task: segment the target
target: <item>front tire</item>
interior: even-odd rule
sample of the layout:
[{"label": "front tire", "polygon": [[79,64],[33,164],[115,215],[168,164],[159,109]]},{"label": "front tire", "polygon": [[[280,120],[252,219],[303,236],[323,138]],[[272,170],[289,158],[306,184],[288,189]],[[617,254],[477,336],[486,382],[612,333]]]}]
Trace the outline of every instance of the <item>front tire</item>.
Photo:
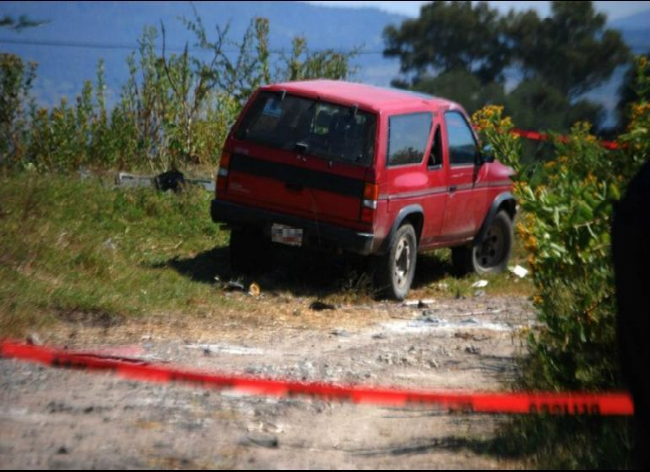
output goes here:
[{"label": "front tire", "polygon": [[481,274],[499,273],[505,270],[511,255],[513,244],[513,234],[512,221],[507,213],[503,210],[498,212],[490,224],[482,241],[469,246],[452,248],[452,262],[456,275],[464,275],[470,272]]}]

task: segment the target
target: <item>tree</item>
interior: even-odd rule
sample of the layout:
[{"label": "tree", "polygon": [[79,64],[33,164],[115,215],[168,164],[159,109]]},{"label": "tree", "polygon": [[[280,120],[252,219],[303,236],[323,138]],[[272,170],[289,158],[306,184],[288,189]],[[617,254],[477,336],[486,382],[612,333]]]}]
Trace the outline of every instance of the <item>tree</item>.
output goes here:
[{"label": "tree", "polygon": [[0,53],[0,165],[6,164],[10,158],[19,159],[23,157],[24,134],[27,126],[27,109],[29,105],[29,94],[35,78],[37,64],[31,63],[25,64],[21,58],[13,54]]},{"label": "tree", "polygon": [[[195,34],[197,41],[195,46],[209,53],[214,58],[208,62],[195,58],[194,64],[200,75],[206,78],[205,87],[215,88],[231,95],[242,105],[258,87],[265,84],[288,80],[301,80],[321,78],[338,79],[347,79],[355,70],[350,64],[351,59],[357,55],[360,48],[354,47],[348,52],[340,52],[330,49],[313,52],[309,50],[306,39],[301,36],[293,37],[291,55],[287,56],[283,54],[277,65],[275,73],[270,71],[270,59],[271,51],[269,45],[270,24],[267,18],[256,17],[252,19],[241,42],[232,42],[227,39],[229,25],[216,27],[216,39],[210,40],[199,15],[195,9],[193,20],[183,19],[187,28]],[[223,50],[223,45],[229,45],[238,50],[234,58]]]},{"label": "tree", "polygon": [[361,48],[357,47],[353,48],[350,52],[338,52],[332,49],[327,49],[320,51],[310,52],[307,43],[306,38],[299,36],[292,39],[292,49],[291,56],[282,58],[283,66],[277,73],[277,80],[288,81],[316,79],[320,78],[345,79],[356,72],[356,68],[350,65],[350,59],[357,55]]},{"label": "tree", "polygon": [[404,21],[400,27],[388,26],[384,31],[385,46],[384,57],[400,57],[402,73],[415,73],[415,81],[432,72],[439,73],[462,70],[474,74],[483,84],[502,80],[504,68],[509,62],[509,52],[504,35],[498,11],[490,8],[487,2],[460,1],[456,2],[438,1],[424,5],[421,9],[419,18]]},{"label": "tree", "polygon": [[507,113],[511,115],[516,123],[521,127],[566,132],[576,121],[586,121],[597,126],[602,122],[604,111],[602,106],[585,99],[581,99],[572,101],[564,94],[544,81],[536,79],[525,79],[507,95],[505,102]]},{"label": "tree", "polygon": [[[412,89],[434,95],[441,96],[462,103],[467,112],[471,114],[488,104],[500,104],[504,103],[506,96],[503,85],[495,82],[486,84],[482,84],[476,76],[465,70],[456,70],[445,72],[435,77],[424,77],[417,80],[411,85]],[[394,81],[394,85],[400,84]]]},{"label": "tree", "polygon": [[[389,26],[383,33],[386,43],[385,56],[401,58],[401,72],[412,75],[408,80],[394,81],[393,85],[451,97],[472,111],[491,103],[502,103],[521,126],[567,131],[575,121],[589,121],[597,125],[602,121],[604,108],[585,99],[583,95],[609,78],[617,67],[627,62],[629,51],[618,32],[606,28],[606,16],[595,12],[593,2],[552,2],[551,16],[542,19],[534,9],[519,13],[511,11],[503,17],[485,3],[437,1],[422,7],[419,19],[405,20],[400,27]],[[518,81],[507,96],[504,90],[506,72],[509,79]]]},{"label": "tree", "polygon": [[606,29],[606,15],[595,12],[592,1],[554,1],[551,5],[551,16],[542,20],[535,11],[531,10],[517,14],[511,11],[505,21],[507,35],[512,48],[512,55],[515,61],[521,68],[526,79],[536,79],[554,88],[569,98],[574,99],[597,86],[610,77],[614,70],[628,61],[629,49],[617,31]]},{"label": "tree", "polygon": [[639,63],[647,65],[650,61],[650,50],[648,52],[632,61],[628,70],[625,75],[619,90],[620,101],[617,105],[618,130],[623,131],[627,128],[630,122],[630,105],[642,99],[647,102],[650,101],[650,70],[644,66],[638,67]]}]

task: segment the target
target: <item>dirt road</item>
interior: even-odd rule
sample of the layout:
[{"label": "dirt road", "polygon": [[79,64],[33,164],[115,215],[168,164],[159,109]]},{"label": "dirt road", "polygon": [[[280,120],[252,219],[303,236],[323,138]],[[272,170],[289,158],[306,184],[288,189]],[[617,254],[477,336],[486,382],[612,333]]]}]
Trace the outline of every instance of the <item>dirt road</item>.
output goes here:
[{"label": "dirt road", "polygon": [[[523,468],[523,464],[485,453],[500,417],[459,414],[428,408],[394,409],[306,399],[258,398],[179,385],[159,385],[124,381],[107,374],[58,370],[0,359],[0,468],[251,468],[255,469],[300,468],[392,468],[396,469],[481,468]],[[270,300],[251,303],[257,326],[239,312],[216,322],[209,317],[182,324],[164,317],[105,325],[84,323],[83,316],[51,333],[39,334],[47,341],[182,365],[201,370],[240,373],[265,377],[425,389],[499,390],[513,373],[515,356],[521,349],[520,331],[533,325],[532,307],[526,299],[482,296],[474,298],[429,301],[423,304],[378,303],[320,311],[310,310],[308,301],[295,300],[280,309],[272,309]]]}]

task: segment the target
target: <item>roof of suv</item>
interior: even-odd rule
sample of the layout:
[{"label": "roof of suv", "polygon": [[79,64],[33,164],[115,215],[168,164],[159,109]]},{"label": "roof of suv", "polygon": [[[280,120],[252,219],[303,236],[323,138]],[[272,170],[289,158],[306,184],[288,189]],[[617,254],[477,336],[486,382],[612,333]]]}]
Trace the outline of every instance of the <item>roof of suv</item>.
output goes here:
[{"label": "roof of suv", "polygon": [[280,91],[285,90],[290,93],[316,97],[350,105],[354,105],[378,111],[386,110],[386,111],[426,104],[429,107],[460,108],[458,104],[448,100],[416,92],[390,88],[386,88],[359,83],[331,80],[311,80],[275,84],[263,87],[262,90],[273,91]]}]

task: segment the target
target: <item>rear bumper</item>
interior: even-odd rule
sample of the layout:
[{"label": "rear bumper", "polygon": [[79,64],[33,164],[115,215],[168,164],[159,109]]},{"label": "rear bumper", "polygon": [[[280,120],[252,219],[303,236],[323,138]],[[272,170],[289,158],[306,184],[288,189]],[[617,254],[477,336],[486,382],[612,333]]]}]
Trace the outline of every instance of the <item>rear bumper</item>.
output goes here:
[{"label": "rear bumper", "polygon": [[376,239],[372,233],[366,233],[289,215],[259,209],[221,200],[215,199],[211,201],[211,217],[214,222],[220,222],[235,226],[240,226],[260,229],[270,235],[270,226],[275,223],[303,229],[304,233],[303,240],[305,246],[328,247],[338,248],[362,255],[374,254],[382,242]]}]

